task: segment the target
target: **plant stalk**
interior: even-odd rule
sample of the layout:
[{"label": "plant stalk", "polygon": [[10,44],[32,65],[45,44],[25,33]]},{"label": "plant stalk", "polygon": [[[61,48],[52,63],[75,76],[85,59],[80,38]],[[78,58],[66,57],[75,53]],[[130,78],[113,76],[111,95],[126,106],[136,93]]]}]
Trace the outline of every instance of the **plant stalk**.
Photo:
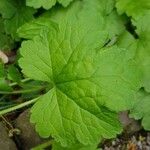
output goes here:
[{"label": "plant stalk", "polygon": [[[24,78],[26,79],[21,80],[21,83],[26,83],[24,82],[32,81],[32,79],[28,78]],[[15,86],[19,84],[16,82],[12,82],[14,83],[10,83],[9,86],[12,86],[10,87]]]},{"label": "plant stalk", "polygon": [[51,140],[47,142],[39,145],[31,149],[32,150],[42,150],[52,145],[53,140]]},{"label": "plant stalk", "polygon": [[1,111],[0,112],[0,116],[3,115],[4,115],[13,111],[16,110],[20,109],[31,104],[35,103],[38,99],[39,98],[34,98],[36,99],[33,99],[29,101],[25,102],[15,106],[5,109]]},{"label": "plant stalk", "polygon": [[27,89],[23,90],[25,89],[21,90],[18,90],[10,92],[6,91],[0,91],[0,94],[6,94],[4,95],[13,94],[17,94],[30,93],[41,90],[45,88],[44,86],[38,86],[40,87],[36,87],[32,89]]}]

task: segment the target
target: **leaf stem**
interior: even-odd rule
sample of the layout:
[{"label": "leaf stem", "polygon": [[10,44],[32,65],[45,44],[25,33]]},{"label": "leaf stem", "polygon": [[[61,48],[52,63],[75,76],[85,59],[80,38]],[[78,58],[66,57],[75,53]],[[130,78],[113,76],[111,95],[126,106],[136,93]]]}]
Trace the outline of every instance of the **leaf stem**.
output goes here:
[{"label": "leaf stem", "polygon": [[7,95],[3,95],[0,99],[1,102],[6,96]]},{"label": "leaf stem", "polygon": [[[21,83],[24,83],[32,80],[33,79],[27,78],[26,78],[22,80],[21,79]],[[12,82],[14,83],[10,83],[9,86],[12,86],[10,87],[15,86],[19,84],[16,82]]]},{"label": "leaf stem", "polygon": [[1,116],[2,120],[4,120],[5,124],[7,124],[11,130],[12,128],[13,130],[13,127],[11,123],[3,116]]},{"label": "leaf stem", "polygon": [[0,94],[6,94],[4,95],[13,94],[17,94],[30,93],[41,90],[45,88],[45,86],[38,86],[40,87],[36,87],[31,89],[26,89],[14,91],[10,92],[6,91],[0,91]]},{"label": "leaf stem", "polygon": [[5,110],[0,111],[0,116],[6,114],[15,110],[17,110],[24,107],[34,103],[39,99],[37,98],[31,100],[20,104],[9,108],[7,109],[3,109]]},{"label": "leaf stem", "polygon": [[35,147],[30,150],[39,150],[44,149],[52,145],[53,140],[49,140],[51,141],[46,142]]}]

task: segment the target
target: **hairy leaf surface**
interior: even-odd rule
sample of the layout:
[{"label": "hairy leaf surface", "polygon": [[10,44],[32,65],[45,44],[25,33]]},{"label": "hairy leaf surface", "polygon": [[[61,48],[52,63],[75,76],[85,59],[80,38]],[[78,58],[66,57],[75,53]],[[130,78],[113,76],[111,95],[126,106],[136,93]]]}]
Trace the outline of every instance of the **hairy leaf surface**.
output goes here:
[{"label": "hairy leaf surface", "polygon": [[[135,93],[139,88],[140,84],[140,78],[139,71],[134,60],[129,57],[126,49],[118,48],[115,43],[107,44],[108,40],[113,38],[113,36],[122,33],[123,29],[122,27],[120,31],[114,30],[115,25],[108,21],[108,16],[114,15],[113,4],[107,5],[106,1],[95,0],[91,1],[86,0],[84,1],[78,1],[72,5],[67,9],[62,9],[53,13],[51,13],[49,21],[44,21],[48,17],[41,18],[26,25],[19,29],[20,36],[31,39],[22,43],[21,52],[22,57],[19,61],[24,73],[29,77],[38,80],[49,82],[51,90],[39,98],[38,102],[33,106],[32,110],[31,121],[36,124],[36,129],[42,137],[48,137],[51,135],[53,137],[64,146],[70,145],[79,142],[85,145],[92,145],[97,143],[102,137],[111,138],[121,131],[120,122],[119,124],[117,115],[114,111],[118,111],[127,109],[131,107],[134,99]],[[29,32],[33,29],[37,32]],[[110,6],[107,8],[103,6]]]}]

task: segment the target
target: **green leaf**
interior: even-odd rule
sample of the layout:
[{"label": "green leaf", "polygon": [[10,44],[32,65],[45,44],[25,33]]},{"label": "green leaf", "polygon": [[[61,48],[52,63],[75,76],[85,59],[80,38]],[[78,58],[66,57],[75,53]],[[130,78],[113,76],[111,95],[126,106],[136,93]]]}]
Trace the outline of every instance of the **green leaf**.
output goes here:
[{"label": "green leaf", "polygon": [[6,78],[5,69],[4,71],[4,66],[0,61],[0,91],[12,91],[12,89],[8,84],[5,79]]},{"label": "green leaf", "polygon": [[[129,58],[127,50],[119,48],[113,44],[107,46],[108,39],[112,39],[114,35],[122,33],[123,29],[118,31],[114,30],[114,26],[107,20],[113,13],[113,5],[107,9],[103,6],[108,6],[106,1],[93,0],[93,1],[86,0],[84,1],[78,1],[67,9],[55,10],[55,14],[51,13],[49,21],[40,21],[41,19],[32,22],[19,29],[19,34],[29,38],[30,40],[23,42],[20,50],[22,56],[19,62],[24,74],[33,79],[48,82],[51,90],[39,98],[38,102],[32,108],[31,122],[36,123],[36,129],[42,137],[49,137],[50,135],[55,138],[56,141],[61,143],[61,145],[66,146],[78,143],[85,145],[90,145],[97,144],[101,138],[111,138],[120,133],[121,129],[117,113],[113,112],[127,109],[131,107],[133,102],[134,96],[136,92],[140,87],[140,73],[135,61]],[[31,29],[35,29],[35,34],[30,33]],[[46,15],[43,19],[47,20]]]},{"label": "green leaf", "polygon": [[[126,33],[122,36],[120,38],[118,44],[118,46],[124,48],[122,47],[127,48],[131,57],[131,53],[133,53],[133,55],[136,59],[137,60],[142,73],[142,83],[141,87],[145,87],[143,88],[148,92],[150,92],[150,42],[149,44],[150,38],[150,31],[149,27],[150,19],[150,11],[149,11],[142,16],[137,18],[132,19],[132,22],[133,24],[136,28],[136,34],[138,35],[138,39],[136,39],[128,33]],[[136,96],[133,107],[131,110],[130,115],[130,117],[137,119],[137,120],[142,119],[142,124],[145,130],[150,130],[150,108],[149,110],[150,102],[150,95],[143,90],[140,90],[136,95]]]},{"label": "green leaf", "polygon": [[0,49],[3,50],[11,50],[14,46],[14,42],[10,36],[8,35],[6,35],[4,27],[4,21],[0,16],[0,30],[1,28],[0,33]]},{"label": "green leaf", "polygon": [[110,111],[106,108],[103,106],[98,106],[94,100],[93,102],[94,99],[89,96],[81,97],[76,100],[75,101],[72,97],[68,96],[63,92],[57,88],[53,88],[53,89],[43,96],[42,96],[32,109],[31,122],[35,123],[36,121],[36,129],[42,137],[49,137],[51,134],[55,139],[56,141],[60,141],[62,145],[67,146],[71,144],[77,143],[78,141],[86,145],[95,143],[94,144],[98,143],[101,138],[103,137],[107,138],[111,138],[121,131],[121,128],[117,118],[117,115]]},{"label": "green leaf", "polygon": [[35,36],[40,35],[42,36],[43,34],[43,32],[47,31],[51,32],[52,35],[54,31],[58,29],[58,27],[57,23],[55,23],[51,21],[46,17],[47,18],[43,17],[41,17],[37,19],[25,24],[19,28],[17,32],[19,36],[20,37],[26,39],[33,39]]},{"label": "green leaf", "polygon": [[19,71],[14,65],[10,65],[7,70],[8,74],[7,72],[8,79],[13,81],[16,82],[20,83],[21,79],[21,75]]},{"label": "green leaf", "polygon": [[148,11],[150,10],[150,1],[148,0],[137,0],[139,1],[135,0],[116,0],[117,3],[116,4],[117,9],[120,14],[126,13],[128,16],[133,16],[131,17],[136,18],[144,14]]},{"label": "green leaf", "polygon": [[67,7],[70,3],[71,2],[74,0],[26,0],[26,2],[27,6],[34,7],[34,8],[38,8],[42,7],[46,9],[49,9],[57,3],[57,2],[65,7]]},{"label": "green leaf", "polygon": [[[57,23],[62,25],[60,30],[64,30],[66,24],[69,19],[68,25],[69,24],[78,24],[74,22],[78,19],[83,21],[81,22],[80,20],[80,24],[84,23],[86,25],[83,30],[82,28],[83,32],[87,32],[84,30],[89,28],[88,26],[94,25],[93,27],[102,29],[100,30],[105,30],[106,34],[106,38],[110,39],[117,35],[121,34],[125,29],[123,23],[124,23],[124,19],[122,17],[118,16],[117,12],[114,9],[115,5],[113,0],[103,0],[95,2],[95,0],[93,1],[84,0],[84,2],[74,2],[70,7],[66,8],[54,8],[43,15],[45,17],[42,17],[35,21],[35,20],[24,25],[18,30],[19,36],[23,38],[27,38],[30,39],[36,35],[41,34],[42,34],[43,30],[48,30],[50,31],[54,29],[52,29],[52,25],[53,23],[53,28],[56,28],[56,24],[49,21],[49,18],[53,21]],[[90,18],[92,22],[88,23]],[[83,6],[81,5],[85,6],[83,8],[79,8]],[[77,16],[75,15],[78,14]],[[98,17],[98,22],[97,20]]]},{"label": "green leaf", "polygon": [[135,58],[138,63],[139,68],[141,69],[142,75],[142,83],[141,87],[144,87],[147,92],[150,92],[150,41],[150,30],[149,26],[150,22],[150,10],[149,12],[142,16],[132,20],[133,25],[137,28],[136,29],[135,31],[138,37],[138,39],[135,39],[132,35],[127,32],[123,33],[120,37],[119,35],[118,45],[119,47],[128,49],[129,55],[130,56],[135,57]]},{"label": "green leaf", "polygon": [[150,41],[149,43],[150,39],[150,30],[149,26],[150,22],[150,10],[149,13],[147,13],[141,17],[138,18],[133,20],[133,24],[137,27],[137,30],[136,31],[139,37],[139,39],[137,41],[137,58],[139,62],[139,66],[141,67],[143,74],[143,86],[146,90],[146,91],[150,92]]},{"label": "green leaf", "polygon": [[12,34],[10,35],[14,38],[17,38],[16,32],[18,28],[19,27],[25,23],[33,19],[33,15],[35,12],[35,10],[26,6],[25,5],[25,1],[23,0],[19,1],[21,0],[1,0],[0,3],[0,13],[4,19],[4,26],[7,34]]},{"label": "green leaf", "polygon": [[12,88],[10,87],[9,86],[5,79],[6,78],[1,78],[0,76],[0,91],[12,91]]},{"label": "green leaf", "polygon": [[142,124],[145,130],[149,130],[150,132],[150,106],[149,108],[150,104],[150,95],[147,93],[143,91],[139,91],[139,93],[137,93],[137,99],[135,103],[133,108],[130,111],[130,117],[135,118],[137,120],[142,119]]},{"label": "green leaf", "polygon": [[[138,34],[138,39],[134,40],[135,41],[130,44],[130,51],[131,49],[135,49],[131,51],[135,51],[136,59],[139,64],[140,69],[141,68],[143,75],[142,83],[142,87],[144,87],[147,92],[150,92],[150,42],[149,44],[150,38],[150,31],[149,27],[150,21],[150,1],[148,0],[139,0],[138,2],[135,0],[117,0],[117,4],[116,4],[118,11],[120,14],[125,13],[129,16],[133,17],[131,18],[133,26],[135,26],[136,30],[135,29],[137,36]],[[126,43],[126,42],[122,40],[124,43],[125,45]],[[129,42],[129,39],[128,40]],[[131,46],[132,44],[132,47]]]}]

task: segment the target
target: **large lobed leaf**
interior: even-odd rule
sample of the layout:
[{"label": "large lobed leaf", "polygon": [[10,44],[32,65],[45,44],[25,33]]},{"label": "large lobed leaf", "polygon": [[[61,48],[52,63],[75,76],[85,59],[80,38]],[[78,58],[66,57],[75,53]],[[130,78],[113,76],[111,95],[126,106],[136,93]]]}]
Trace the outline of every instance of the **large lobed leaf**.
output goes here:
[{"label": "large lobed leaf", "polygon": [[[19,31],[20,36],[31,40],[23,42],[21,49],[21,54],[22,56],[19,62],[24,72],[27,76],[36,80],[46,81],[50,83],[49,87],[52,88],[46,94],[40,97],[36,104],[32,107],[31,122],[36,123],[36,129],[42,137],[49,137],[50,135],[53,137],[64,146],[72,145],[79,142],[85,145],[92,145],[97,143],[102,138],[111,138],[121,131],[120,123],[119,123],[117,115],[114,111],[119,111],[131,108],[136,91],[140,88],[140,73],[136,65],[136,62],[129,56],[127,51],[114,45],[116,43],[107,44],[108,40],[121,33],[124,31],[121,22],[113,9],[114,5],[112,1],[94,0],[93,1],[85,0],[76,2],[68,8],[64,9],[56,10],[45,17],[41,18],[23,26]],[[111,21],[109,17],[113,17]],[[119,26],[121,30],[117,30]],[[35,32],[32,32],[33,28]]]}]

